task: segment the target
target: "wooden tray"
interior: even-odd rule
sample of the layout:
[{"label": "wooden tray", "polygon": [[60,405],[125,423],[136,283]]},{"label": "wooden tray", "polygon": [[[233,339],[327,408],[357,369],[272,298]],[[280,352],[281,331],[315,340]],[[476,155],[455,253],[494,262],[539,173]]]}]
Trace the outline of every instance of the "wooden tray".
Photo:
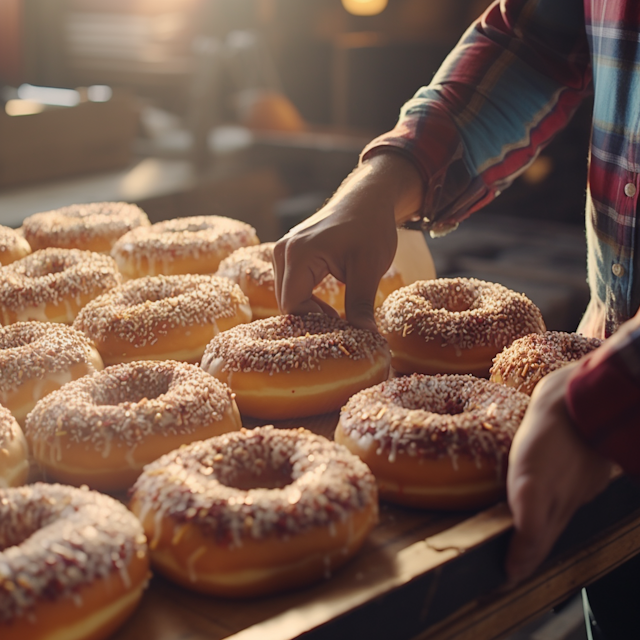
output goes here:
[{"label": "wooden tray", "polygon": [[[113,636],[113,640],[217,640],[228,637],[234,640],[355,639],[456,638],[474,640],[500,637],[568,597],[585,585],[640,551],[640,491],[624,477],[616,479],[604,493],[578,513],[541,570],[518,589],[505,593],[498,589],[505,579],[502,568],[512,520],[504,502],[479,513],[448,513],[411,510],[382,503],[380,521],[358,555],[332,577],[318,585],[277,596],[248,600],[229,600],[200,595],[177,586],[157,575],[153,578],[141,604],[131,619]],[[281,427],[304,426],[331,438],[337,421],[337,414],[276,424]]]}]

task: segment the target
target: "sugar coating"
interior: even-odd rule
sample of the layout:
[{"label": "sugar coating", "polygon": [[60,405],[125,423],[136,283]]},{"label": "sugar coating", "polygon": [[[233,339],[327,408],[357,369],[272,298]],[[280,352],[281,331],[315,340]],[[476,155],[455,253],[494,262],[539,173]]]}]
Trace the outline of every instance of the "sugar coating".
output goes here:
[{"label": "sugar coating", "polygon": [[118,285],[122,281],[113,258],[95,252],[72,249],[49,248],[37,251],[21,259],[0,268],[0,307],[13,311],[50,304],[57,304],[68,298],[76,299],[88,295],[98,295]]},{"label": "sugar coating", "polygon": [[42,379],[47,375],[65,372],[75,364],[86,364],[91,370],[95,370],[91,356],[93,348],[91,341],[82,333],[66,325],[32,321],[34,322],[20,322],[0,328],[0,392],[12,390],[29,380]]},{"label": "sugar coating", "polygon": [[137,346],[155,343],[159,337],[178,327],[202,326],[215,323],[217,319],[234,317],[242,305],[248,308],[249,303],[247,298],[238,286],[226,279],[208,275],[174,275],[170,276],[148,276],[130,281],[87,304],[77,316],[73,326],[98,342],[109,336],[113,336]]},{"label": "sugar coating", "polygon": [[589,338],[580,334],[550,331],[542,334],[531,334],[516,340],[494,358],[490,374],[493,377],[499,374],[503,381],[509,380],[512,387],[530,393],[538,382],[546,375],[570,363],[580,359],[601,345],[603,341],[595,338]]},{"label": "sugar coating", "polygon": [[152,260],[164,260],[187,256],[197,259],[200,255],[215,252],[223,252],[225,256],[242,246],[258,243],[258,239],[254,228],[244,222],[220,216],[194,216],[162,221],[147,227],[139,227],[122,236],[113,247],[113,255],[126,259],[138,260],[145,258]]},{"label": "sugar coating", "polygon": [[55,602],[75,598],[78,589],[98,579],[105,578],[115,571],[119,572],[125,584],[130,582],[127,569],[133,558],[146,555],[146,539],[139,521],[119,502],[98,492],[55,484],[37,483],[26,487],[0,489],[0,622],[7,623],[31,613],[40,600]]},{"label": "sugar coating", "polygon": [[340,423],[344,433],[366,449],[373,443],[377,448],[378,455],[387,455],[392,462],[398,453],[425,459],[435,459],[447,456],[455,459],[462,454],[472,456],[478,465],[487,460],[495,461],[500,469],[506,462],[512,439],[523,417],[529,401],[529,396],[508,387],[469,375],[430,375],[414,374],[390,380],[364,390],[354,395],[341,410]]},{"label": "sugar coating", "polygon": [[419,281],[394,291],[377,311],[377,322],[383,335],[398,332],[404,336],[416,331],[426,341],[441,338],[443,346],[453,345],[461,349],[467,349],[477,346],[494,346],[500,349],[511,343],[514,339],[530,333],[541,333],[546,329],[539,309],[523,294],[517,293],[497,283],[491,283],[472,278],[442,278],[428,281]]},{"label": "sugar coating", "polygon": [[25,237],[30,238],[40,246],[46,245],[51,247],[80,248],[98,238],[103,238],[111,244],[125,233],[139,226],[149,226],[150,222],[145,212],[136,205],[123,202],[96,202],[98,203],[76,204],[49,211],[33,214],[25,219],[22,226]]},{"label": "sugar coating", "polygon": [[[178,524],[194,523],[218,543],[233,546],[241,546],[243,539],[261,540],[272,536],[287,537],[314,527],[345,521],[351,513],[377,503],[377,492],[375,480],[368,467],[344,447],[303,429],[284,430],[265,425],[249,431],[245,429],[192,444],[170,453],[146,467],[133,488],[133,500],[142,503],[141,521],[152,509],[171,518]],[[249,472],[259,485],[261,473],[280,472],[285,484],[277,488],[260,488],[240,489],[235,486],[238,476]]]},{"label": "sugar coating", "polygon": [[191,434],[223,418],[232,405],[232,392],[228,387],[194,365],[172,361],[138,361],[114,366],[68,383],[39,401],[27,418],[25,432],[31,442],[38,441],[53,442],[63,433],[69,442],[86,443],[101,451],[112,446],[132,448],[151,436],[163,435]]},{"label": "sugar coating", "polygon": [[291,371],[295,369],[308,370],[319,368],[324,360],[348,358],[354,360],[369,358],[372,362],[377,354],[389,350],[386,342],[379,334],[353,327],[344,320],[318,313],[301,316],[287,315],[277,316],[234,327],[216,336],[206,347],[201,366],[210,371],[218,361],[223,361],[222,371],[264,372],[270,374]]}]

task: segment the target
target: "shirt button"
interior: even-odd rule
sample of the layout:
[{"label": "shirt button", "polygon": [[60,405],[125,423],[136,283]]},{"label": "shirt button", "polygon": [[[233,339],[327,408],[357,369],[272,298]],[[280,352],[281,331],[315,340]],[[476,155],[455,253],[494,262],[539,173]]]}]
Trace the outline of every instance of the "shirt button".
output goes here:
[{"label": "shirt button", "polygon": [[635,184],[631,183],[627,183],[624,188],[624,192],[628,197],[632,197],[636,194],[637,190]]},{"label": "shirt button", "polygon": [[624,267],[620,264],[617,263],[612,265],[612,271],[615,276],[620,277],[624,274]]}]

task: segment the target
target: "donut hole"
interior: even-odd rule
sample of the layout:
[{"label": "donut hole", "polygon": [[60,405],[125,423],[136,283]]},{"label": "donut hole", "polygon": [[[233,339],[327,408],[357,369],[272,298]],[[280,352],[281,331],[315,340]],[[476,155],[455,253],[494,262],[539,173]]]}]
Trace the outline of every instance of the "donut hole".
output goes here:
[{"label": "donut hole", "polygon": [[93,397],[94,404],[98,406],[115,406],[127,403],[136,404],[143,400],[152,401],[168,393],[173,377],[172,375],[164,375],[156,371],[141,369],[133,372],[130,378],[126,380],[111,379],[100,385],[96,385]]},{"label": "donut hole", "polygon": [[48,260],[38,263],[29,264],[24,271],[24,276],[28,278],[41,278],[48,275],[52,275],[64,272],[66,270],[71,266],[67,261],[54,259],[52,260]]},{"label": "donut hole", "polygon": [[29,538],[49,523],[50,519],[41,514],[41,518],[32,512],[35,510],[28,510],[23,514],[24,518],[20,527],[4,527],[0,526],[0,553],[11,547],[19,546],[26,542]]},{"label": "donut hole", "polygon": [[471,310],[475,305],[477,298],[475,294],[466,289],[458,290],[444,290],[435,292],[435,295],[430,296],[429,301],[434,309],[445,311],[452,313],[459,312],[463,312]]},{"label": "donut hole", "polygon": [[253,460],[247,460],[245,464],[238,464],[226,466],[223,470],[214,466],[214,474],[220,483],[231,488],[246,491],[257,489],[282,489],[293,482],[293,469],[291,463],[287,460],[275,464],[274,461],[260,458]]}]

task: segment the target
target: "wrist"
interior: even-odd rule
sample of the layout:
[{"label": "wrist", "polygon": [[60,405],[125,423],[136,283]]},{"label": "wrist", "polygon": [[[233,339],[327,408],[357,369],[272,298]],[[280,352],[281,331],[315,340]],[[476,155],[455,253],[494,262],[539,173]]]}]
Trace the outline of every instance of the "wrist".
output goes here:
[{"label": "wrist", "polygon": [[368,178],[381,193],[381,197],[388,197],[393,208],[396,225],[399,226],[410,219],[420,211],[424,196],[424,185],[421,175],[413,162],[396,151],[381,151],[363,160],[360,167],[364,170],[369,172]]}]

